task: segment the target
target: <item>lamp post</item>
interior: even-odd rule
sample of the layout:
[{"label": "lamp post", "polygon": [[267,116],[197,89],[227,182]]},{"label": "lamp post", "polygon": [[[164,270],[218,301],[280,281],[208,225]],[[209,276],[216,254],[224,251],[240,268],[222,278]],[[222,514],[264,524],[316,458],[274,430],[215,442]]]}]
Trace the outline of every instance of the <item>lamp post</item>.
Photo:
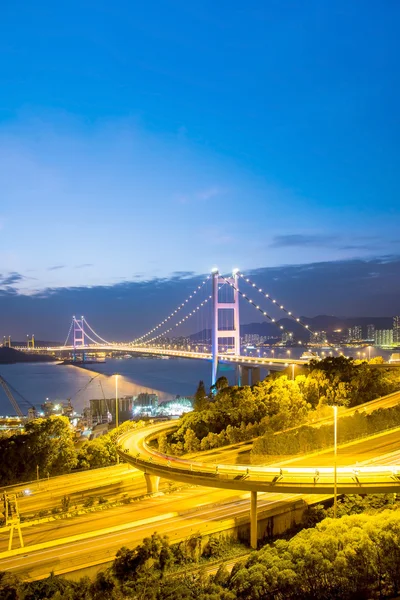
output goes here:
[{"label": "lamp post", "polygon": [[292,381],[294,381],[294,371],[295,365],[293,362],[291,366],[292,370]]},{"label": "lamp post", "polygon": [[336,520],[337,514],[337,406],[335,405],[333,406],[334,414],[334,517]]},{"label": "lamp post", "polygon": [[[119,375],[117,374],[115,374],[115,394],[116,398],[115,400],[116,420],[116,429],[118,428],[119,424],[119,418],[118,411],[119,413],[118,398],[118,379]],[[117,464],[119,464],[119,455],[117,451]]]},{"label": "lamp post", "polygon": [[367,348],[368,352],[368,359],[370,362],[371,356],[371,347],[370,344]]}]

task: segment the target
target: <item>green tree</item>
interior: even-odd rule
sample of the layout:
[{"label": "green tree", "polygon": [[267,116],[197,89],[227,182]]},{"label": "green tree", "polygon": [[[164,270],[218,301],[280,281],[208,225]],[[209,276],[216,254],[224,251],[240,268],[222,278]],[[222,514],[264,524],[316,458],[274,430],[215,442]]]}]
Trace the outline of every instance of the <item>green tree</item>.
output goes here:
[{"label": "green tree", "polygon": [[194,402],[193,407],[195,411],[202,411],[206,409],[209,403],[207,395],[205,389],[204,382],[200,379],[199,384],[194,396]]}]

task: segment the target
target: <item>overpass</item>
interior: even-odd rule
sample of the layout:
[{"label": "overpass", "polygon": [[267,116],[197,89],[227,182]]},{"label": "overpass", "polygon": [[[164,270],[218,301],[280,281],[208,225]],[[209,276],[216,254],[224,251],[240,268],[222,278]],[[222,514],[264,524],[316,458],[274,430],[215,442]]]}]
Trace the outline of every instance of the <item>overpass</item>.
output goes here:
[{"label": "overpass", "polygon": [[217,488],[246,491],[251,493],[251,546],[257,547],[257,492],[268,492],[292,494],[333,494],[336,486],[336,492],[340,494],[383,494],[400,492],[400,466],[346,467],[308,467],[282,467],[235,465],[213,465],[195,460],[190,460],[163,454],[152,448],[149,444],[163,432],[171,431],[177,427],[168,423],[162,423],[146,429],[126,433],[119,438],[119,455],[131,465],[144,472],[148,493],[157,492],[160,477],[189,484]]}]

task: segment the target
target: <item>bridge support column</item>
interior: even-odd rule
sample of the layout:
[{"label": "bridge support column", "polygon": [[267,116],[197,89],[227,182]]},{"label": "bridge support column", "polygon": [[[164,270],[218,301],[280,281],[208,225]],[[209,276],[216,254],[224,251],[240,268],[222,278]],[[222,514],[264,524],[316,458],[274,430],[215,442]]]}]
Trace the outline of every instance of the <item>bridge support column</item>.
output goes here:
[{"label": "bridge support column", "polygon": [[251,378],[251,385],[253,385],[259,382],[261,378],[261,369],[258,367],[252,369]]},{"label": "bridge support column", "polygon": [[159,476],[151,475],[147,473],[144,473],[144,475],[147,487],[147,493],[154,493],[158,492],[159,488],[159,482],[160,478]]},{"label": "bridge support column", "polygon": [[250,368],[245,366],[243,366],[241,367],[242,371],[242,384],[243,386],[247,386],[250,385]]},{"label": "bridge support column", "polygon": [[236,374],[235,372],[236,378],[236,385],[240,387],[241,385],[242,387],[242,365],[238,364],[237,366],[236,364]]},{"label": "bridge support column", "polygon": [[250,517],[250,545],[252,549],[257,549],[258,536],[257,517],[257,491],[251,491]]}]

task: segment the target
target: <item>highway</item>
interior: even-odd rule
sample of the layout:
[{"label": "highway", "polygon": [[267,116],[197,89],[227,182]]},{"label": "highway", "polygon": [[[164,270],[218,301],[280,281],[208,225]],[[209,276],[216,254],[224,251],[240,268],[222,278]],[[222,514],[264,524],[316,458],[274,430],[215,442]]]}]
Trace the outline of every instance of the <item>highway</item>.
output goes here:
[{"label": "highway", "polygon": [[[149,487],[157,484],[155,477],[164,477],[172,480],[212,487],[250,491],[276,492],[314,494],[329,494],[333,489],[334,472],[332,464],[327,467],[319,464],[317,456],[313,465],[309,467],[296,467],[252,466],[219,464],[215,466],[195,459],[185,459],[163,454],[150,447],[149,443],[161,433],[174,427],[169,424],[162,423],[146,429],[127,433],[119,438],[120,449],[119,453],[129,462],[145,473]],[[400,492],[400,466],[377,466],[371,467],[360,466],[356,473],[351,466],[342,466],[337,469],[337,485],[338,493],[352,494],[357,493],[393,493]]]},{"label": "highway", "polygon": [[[184,486],[171,494],[158,494],[127,505],[86,514],[82,516],[24,528],[23,533],[27,547],[22,555],[5,557],[7,533],[3,532],[0,537],[0,569],[12,571],[28,578],[39,578],[48,575],[52,569],[57,573],[70,570],[76,567],[96,562],[100,564],[112,560],[116,552],[122,545],[135,546],[154,531],[168,535],[172,540],[183,539],[195,533],[221,530],[232,525],[235,519],[249,517],[249,493],[234,489],[222,489],[196,486],[192,487]],[[400,463],[399,430],[394,430],[371,438],[340,446],[338,450],[338,468],[372,469],[372,474],[379,465],[386,465],[385,477],[389,477],[398,490],[397,467]],[[58,493],[62,495],[68,490],[76,493],[97,483],[102,487],[106,483],[122,480],[144,491],[144,479],[139,471],[132,471],[123,465],[55,478],[39,483],[50,484],[49,494]],[[273,493],[258,495],[258,510],[290,502],[297,498],[304,497],[304,492],[287,495],[279,488],[280,468],[283,472],[283,479],[287,478],[292,465],[304,471],[308,480],[315,477],[315,464],[320,465],[321,474],[326,467],[330,478],[333,459],[332,452],[328,451],[294,458],[267,468],[279,476]],[[136,439],[137,451],[150,453],[149,464],[160,459],[144,443],[145,437],[171,425],[163,423],[140,431],[140,440]],[[218,449],[218,457],[211,453],[203,460],[215,486],[215,464],[206,464],[207,460],[223,460],[225,449]],[[351,478],[357,494],[365,491],[355,482],[360,473],[351,470]],[[59,544],[51,548],[30,548],[57,539]],[[76,534],[87,534],[91,539],[68,541]],[[227,451],[233,456],[239,452],[242,446],[238,444]],[[166,461],[181,462],[176,456],[163,459],[165,469]],[[235,465],[234,471],[245,469],[253,470],[253,467]],[[110,527],[123,527],[122,531],[103,531]],[[385,403],[395,402],[392,397],[378,400]],[[332,495],[333,487],[331,482],[327,492]],[[311,491],[316,491],[314,484]],[[218,470],[224,469],[219,465]]]},{"label": "highway", "polygon": [[[25,542],[28,546],[52,540],[59,540],[59,544],[53,548],[31,550],[27,547],[23,555],[11,557],[0,556],[0,569],[12,571],[28,578],[37,578],[48,575],[50,571],[61,572],[79,566],[96,562],[100,563],[112,560],[117,550],[124,544],[131,547],[141,542],[143,538],[156,531],[168,535],[173,540],[186,538],[194,533],[222,529],[233,524],[234,519],[249,516],[249,494],[232,490],[197,487],[185,487],[171,494],[159,494],[125,506],[87,514],[80,517],[30,527],[23,530]],[[392,464],[399,464],[399,432],[389,432],[383,436],[369,440],[363,440],[352,445],[351,454],[339,447],[338,464],[345,465],[356,457],[364,461]],[[276,491],[272,494],[259,494],[258,510],[293,501],[301,495],[284,495]],[[305,467],[315,464],[315,456],[291,459]],[[90,539],[69,542],[66,538],[83,533],[91,534]],[[103,528],[124,525],[128,528],[122,531],[103,533]],[[319,459],[329,464],[332,456],[328,452],[317,455]],[[0,552],[5,549],[7,536],[4,532],[0,538]],[[383,454],[381,458],[376,458],[376,452]],[[143,523],[143,519],[149,519],[149,523]],[[390,461],[387,454],[392,454]]]},{"label": "highway", "polygon": [[61,500],[66,494],[71,500],[71,506],[82,504],[85,498],[102,496],[110,500],[115,500],[125,493],[131,496],[146,494],[146,487],[140,472],[126,464],[121,464],[108,467],[68,474],[12,486],[3,487],[0,491],[18,494],[18,503],[20,512],[25,516],[33,515],[39,511],[61,506]]},{"label": "highway", "polygon": [[[182,504],[174,494],[161,503],[159,497],[150,499],[145,509],[142,503],[131,516],[130,526],[124,531],[103,534],[100,530],[97,535],[89,539],[62,543],[52,548],[39,549],[11,557],[0,556],[0,569],[13,572],[27,578],[38,578],[46,576],[53,570],[58,572],[75,568],[95,562],[107,562],[113,559],[118,549],[124,545],[133,547],[155,531],[168,535],[172,542],[185,539],[199,532],[204,534],[222,530],[232,526],[239,517],[248,517],[249,509],[248,494],[220,506],[209,506],[212,496],[209,490],[199,489],[200,498],[209,504],[188,514],[178,514],[190,505],[193,509],[193,498],[188,498]],[[269,495],[259,497],[259,510],[273,507],[280,503],[292,502],[294,497],[285,497],[281,494]],[[108,520],[102,525],[109,527]],[[47,541],[46,534],[42,532],[43,538]],[[148,520],[147,524],[143,522],[144,518]],[[80,534],[80,525],[76,525]],[[71,528],[68,535],[75,530]],[[226,501],[226,490],[224,494]]]},{"label": "highway", "polygon": [[[357,467],[365,465],[386,465],[391,466],[396,465],[400,465],[400,427],[393,430],[375,435],[363,440],[359,440],[338,446],[337,462],[338,466],[345,467],[352,466]],[[306,455],[291,458],[280,463],[282,466],[295,465],[299,467],[311,467],[317,463],[322,467],[327,467],[332,466],[334,459],[333,448],[328,450]]]}]

